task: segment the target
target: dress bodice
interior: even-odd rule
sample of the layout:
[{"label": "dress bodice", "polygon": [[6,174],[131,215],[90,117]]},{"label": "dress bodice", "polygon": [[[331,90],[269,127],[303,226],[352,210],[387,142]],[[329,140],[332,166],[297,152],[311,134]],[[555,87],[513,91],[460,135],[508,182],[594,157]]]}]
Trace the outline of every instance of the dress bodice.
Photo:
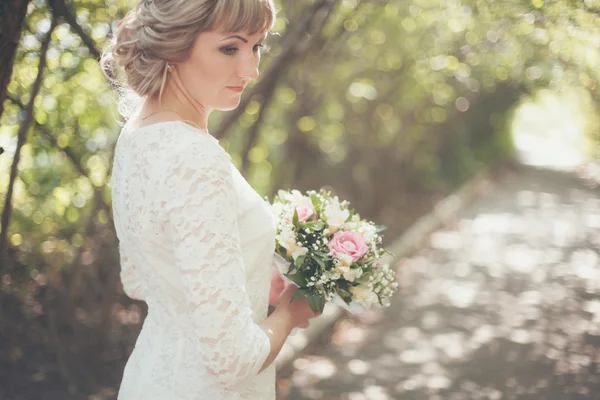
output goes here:
[{"label": "dress bodice", "polygon": [[113,209],[115,225],[120,244],[122,284],[127,295],[148,303],[148,315],[125,371],[118,399],[274,399],[274,365],[258,373],[270,350],[269,338],[257,324],[267,316],[270,275],[274,246],[275,226],[268,205],[252,188],[233,165],[230,157],[213,137],[180,121],[170,121],[135,129],[124,129],[117,143],[112,176]]}]

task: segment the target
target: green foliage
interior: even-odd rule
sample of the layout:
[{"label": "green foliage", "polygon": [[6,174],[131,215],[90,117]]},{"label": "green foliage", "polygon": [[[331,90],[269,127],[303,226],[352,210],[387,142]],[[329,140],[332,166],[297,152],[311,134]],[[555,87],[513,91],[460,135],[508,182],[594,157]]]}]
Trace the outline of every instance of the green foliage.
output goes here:
[{"label": "green foliage", "polygon": [[290,302],[292,302],[300,298],[309,293],[308,289],[304,288],[299,288],[294,294],[291,299]]},{"label": "green foliage", "polygon": [[[487,163],[512,152],[509,133],[511,112],[523,94],[533,94],[537,89],[573,86],[590,94],[591,109],[600,109],[600,5],[597,0],[524,0],[490,1],[486,0],[334,1],[304,1],[278,3],[281,12],[269,41],[272,51],[263,57],[263,78],[273,84],[272,94],[266,90],[251,97],[220,140],[262,195],[293,186],[302,190],[333,186],[341,198],[348,199],[366,218],[385,222],[396,235],[426,207],[431,196],[454,187]],[[102,373],[107,357],[121,365],[137,329],[115,322],[112,310],[117,301],[121,310],[131,306],[118,290],[117,241],[111,224],[109,179],[113,148],[119,133],[116,98],[102,74],[93,53],[103,47],[115,24],[134,4],[124,0],[74,0],[69,6],[85,38],[61,16],[52,37],[42,89],[35,102],[34,121],[23,149],[13,200],[14,214],[8,230],[12,268],[1,267],[2,296],[13,296],[21,300],[29,322],[50,311],[59,330],[71,333],[60,338],[70,348],[59,356],[64,381],[80,369],[106,377],[106,381],[78,379],[74,390],[88,394],[117,383],[115,375]],[[16,134],[24,116],[20,108],[28,102],[37,69],[41,39],[50,27],[53,10],[42,0],[31,2],[0,124],[0,144],[6,151],[0,158],[0,171],[10,170]],[[211,120],[211,130],[217,130],[232,114],[227,112]],[[77,359],[84,353],[98,364],[78,368]],[[3,200],[9,183],[7,173],[0,175],[0,194]],[[118,350],[109,350],[124,332],[130,335]],[[600,141],[597,124],[588,128],[594,140]],[[309,295],[310,305],[322,310],[322,304]],[[257,128],[256,138],[246,135],[253,128]],[[45,343],[46,331],[41,330],[40,343]],[[55,304],[63,304],[58,318]],[[314,13],[315,4],[323,5]]]},{"label": "green foliage", "polygon": [[322,313],[324,309],[325,303],[325,299],[319,295],[315,293],[311,292],[309,292],[307,296],[309,305],[312,311],[316,313]]}]

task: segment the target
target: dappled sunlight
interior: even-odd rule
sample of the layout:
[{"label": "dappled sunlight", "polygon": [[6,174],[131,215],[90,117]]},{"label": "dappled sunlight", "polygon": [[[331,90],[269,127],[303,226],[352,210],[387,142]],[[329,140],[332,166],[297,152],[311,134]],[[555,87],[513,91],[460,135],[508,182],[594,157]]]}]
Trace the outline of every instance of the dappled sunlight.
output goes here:
[{"label": "dappled sunlight", "polygon": [[[387,225],[384,246],[389,244],[459,185],[513,153],[513,145],[531,164],[573,169],[592,187],[600,187],[600,162],[581,165],[581,151],[588,157],[600,142],[600,1],[446,0],[394,1],[358,0],[274,1],[277,12],[261,61],[259,80],[249,83],[236,109],[211,114],[208,128],[258,194],[272,199],[278,189],[310,190],[325,187],[350,202],[362,217]],[[138,96],[108,82],[97,62],[110,37],[136,2],[144,5],[128,16],[132,35],[169,35],[167,25],[158,20],[172,13],[152,12],[151,20],[135,23],[138,13],[177,2],[144,0],[29,0],[4,2],[12,8],[0,16],[3,35],[19,38],[18,46],[8,40],[0,81],[0,190],[2,210],[0,237],[0,400],[21,398],[113,400],[146,313],[145,305],[128,298],[119,283],[119,242],[114,230],[110,181],[115,145],[125,118],[139,103]],[[420,398],[441,399],[500,398],[507,388],[552,387],[550,368],[523,384],[518,373],[503,373],[507,363],[521,363],[520,356],[546,360],[553,368],[565,359],[562,332],[542,341],[558,325],[580,330],[564,316],[577,311],[597,322],[597,252],[600,247],[600,209],[584,191],[560,195],[555,189],[528,185],[514,189],[503,201],[513,207],[485,207],[433,236],[426,249],[399,264],[404,288],[392,310],[375,310],[340,321],[328,342],[327,349],[301,355],[279,385],[283,397],[331,398],[343,388],[346,399]],[[144,80],[158,82],[165,57],[133,40],[130,55],[140,54],[149,72]],[[279,366],[309,344],[309,337],[297,329],[277,358]],[[479,360],[497,360],[494,385]],[[464,203],[454,195],[432,212],[460,207]],[[329,307],[316,322],[337,314]],[[524,347],[546,352],[544,357],[527,353]],[[128,74],[112,71],[119,80]],[[158,183],[156,172],[146,178]]]},{"label": "dappled sunlight", "polygon": [[528,165],[572,171],[585,164],[593,153],[592,143],[588,126],[592,125],[592,119],[596,118],[589,94],[579,90],[571,89],[564,89],[560,92],[546,89],[538,92],[533,96],[522,102],[515,112],[512,128],[513,141],[519,160]]},{"label": "dappled sunlight", "polygon": [[583,399],[591,399],[600,389],[600,376],[595,372],[600,359],[600,255],[597,247],[600,195],[565,174],[525,169],[505,176],[502,183],[481,202],[473,206],[452,226],[431,235],[427,246],[413,256],[400,262],[398,270],[402,287],[391,308],[343,318],[336,326],[328,343],[314,346],[297,360],[290,371],[283,373],[278,386],[280,399],[498,399],[525,396],[544,398],[578,395]]}]

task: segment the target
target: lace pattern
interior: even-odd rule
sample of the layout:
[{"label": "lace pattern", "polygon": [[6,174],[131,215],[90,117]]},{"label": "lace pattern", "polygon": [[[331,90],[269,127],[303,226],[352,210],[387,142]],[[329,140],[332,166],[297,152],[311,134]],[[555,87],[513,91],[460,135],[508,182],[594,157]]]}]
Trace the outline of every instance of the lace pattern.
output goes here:
[{"label": "lace pattern", "polygon": [[125,370],[119,399],[274,399],[274,366],[257,375],[270,350],[269,338],[257,324],[266,317],[275,232],[268,206],[235,169],[229,156],[212,136],[174,120],[130,131],[124,130],[117,144],[112,182],[114,220],[120,242],[122,284],[127,295],[148,302],[148,316]]}]

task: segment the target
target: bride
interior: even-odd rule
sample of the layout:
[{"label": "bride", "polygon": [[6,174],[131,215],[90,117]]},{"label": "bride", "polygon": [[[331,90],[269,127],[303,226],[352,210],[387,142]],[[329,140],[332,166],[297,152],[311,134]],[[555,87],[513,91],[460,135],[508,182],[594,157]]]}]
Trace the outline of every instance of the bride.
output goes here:
[{"label": "bride", "polygon": [[[275,228],[268,204],[252,189],[232,164],[230,156],[207,131],[207,119],[212,110],[229,110],[238,106],[242,92],[249,81],[257,78],[262,43],[275,18],[272,0],[142,0],[119,24],[115,35],[101,62],[109,76],[125,76],[125,88],[136,93],[143,101],[123,128],[116,147],[112,180],[114,220],[120,244],[121,277],[125,293],[148,304],[148,314],[133,351],[126,365],[119,395],[120,400],[236,399],[275,400],[275,372],[273,362],[293,328],[306,328],[313,315],[305,299],[289,302],[296,288],[288,285],[280,294],[274,284],[270,294]],[[274,312],[266,317],[270,299],[280,298]]]}]

